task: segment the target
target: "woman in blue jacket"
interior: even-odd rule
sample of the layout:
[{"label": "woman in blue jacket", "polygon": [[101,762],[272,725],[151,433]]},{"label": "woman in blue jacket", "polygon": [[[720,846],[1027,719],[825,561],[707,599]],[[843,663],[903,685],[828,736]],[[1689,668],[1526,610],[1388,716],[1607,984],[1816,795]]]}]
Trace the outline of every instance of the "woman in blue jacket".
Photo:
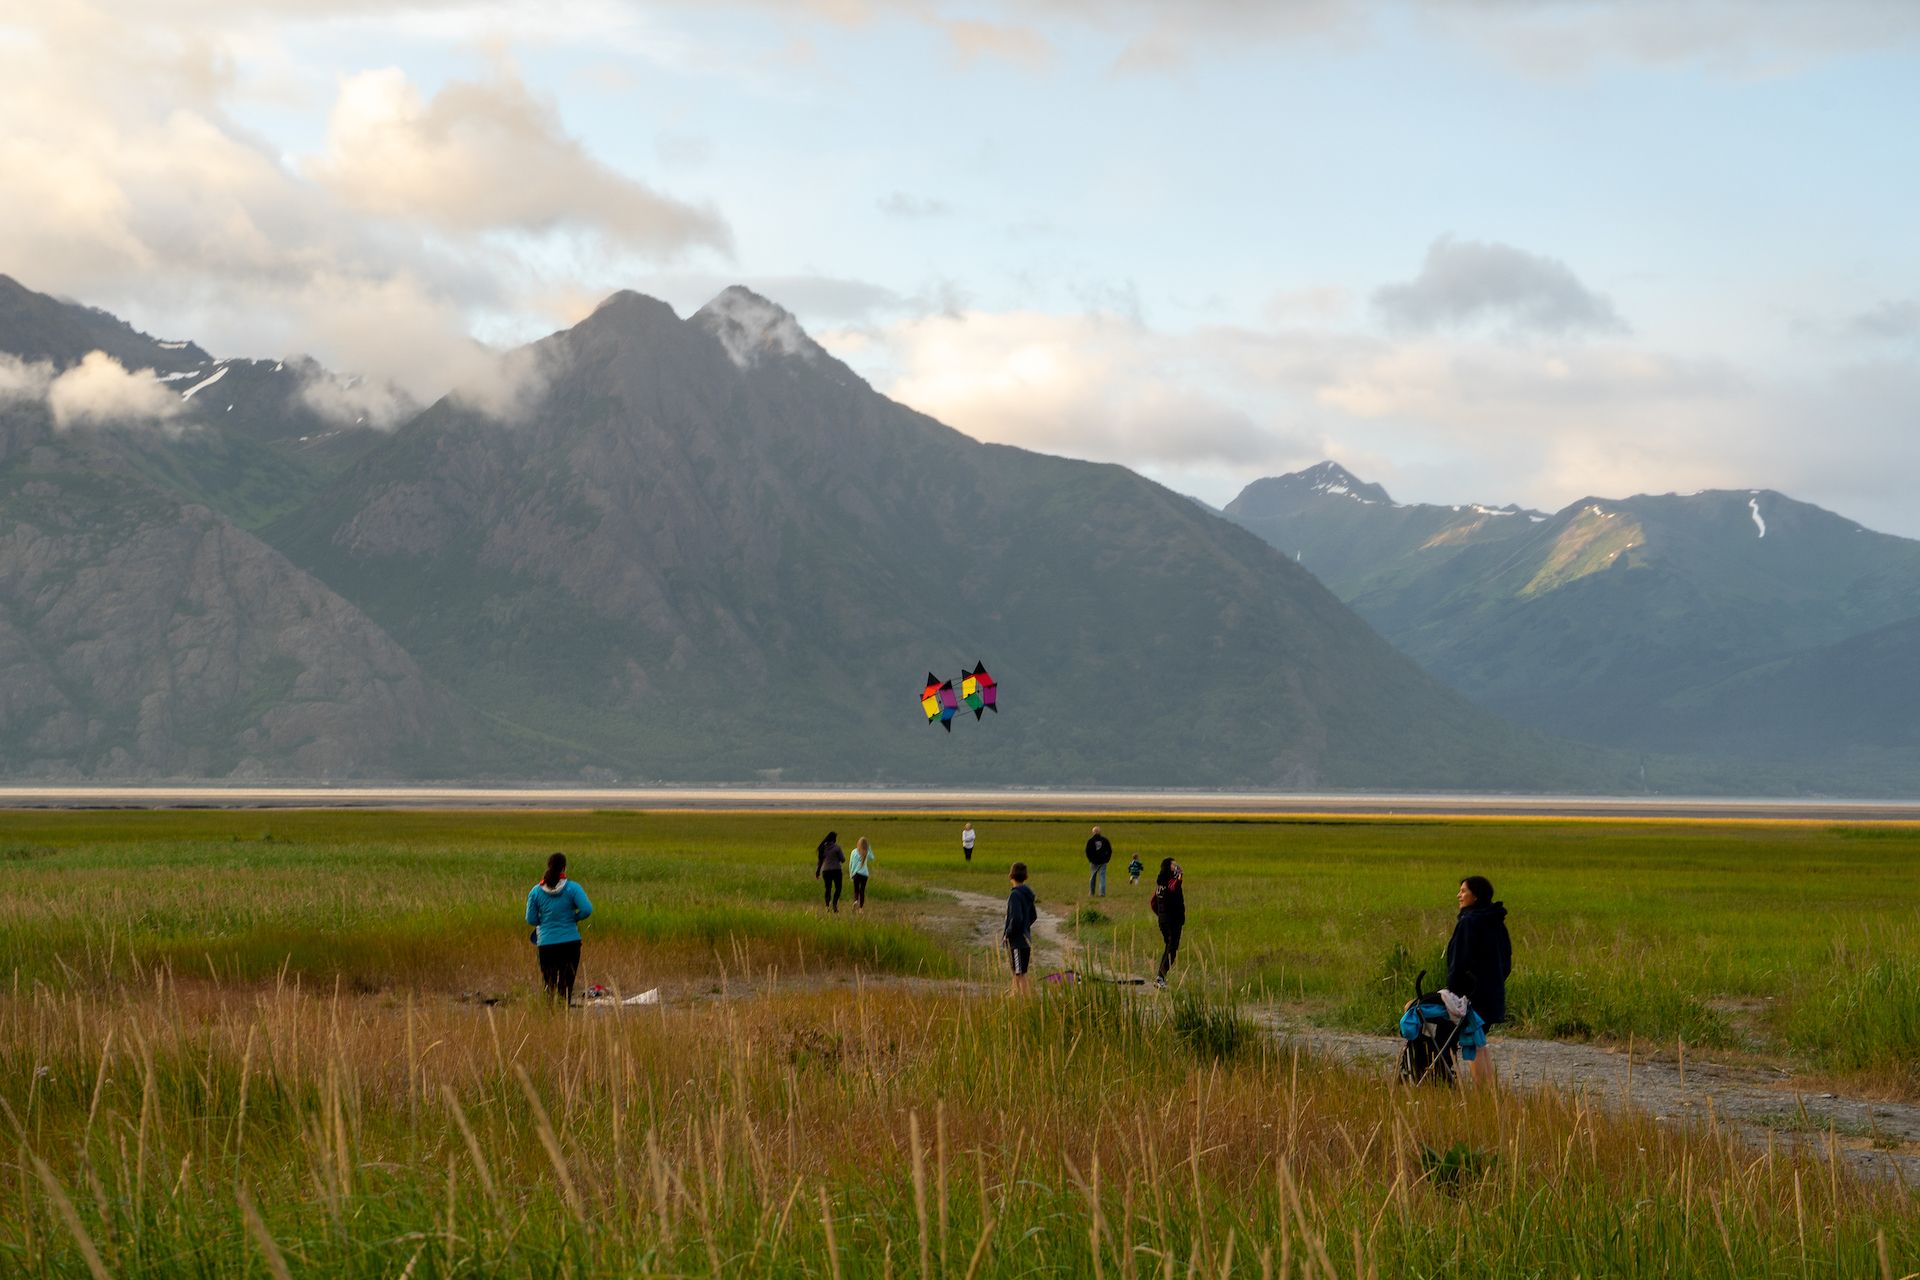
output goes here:
[{"label": "woman in blue jacket", "polygon": [[530,889],[526,906],[526,922],[534,927],[543,984],[550,999],[557,996],[570,1005],[580,960],[581,938],[577,923],[591,916],[593,907],[585,891],[566,877],[567,858],[558,851],[549,856],[545,875]]}]

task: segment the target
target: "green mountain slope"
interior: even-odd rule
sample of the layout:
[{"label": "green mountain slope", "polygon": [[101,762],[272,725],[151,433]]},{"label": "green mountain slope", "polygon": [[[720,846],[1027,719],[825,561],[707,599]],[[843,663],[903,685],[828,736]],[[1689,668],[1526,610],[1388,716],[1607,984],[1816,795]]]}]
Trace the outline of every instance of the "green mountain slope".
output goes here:
[{"label": "green mountain slope", "polygon": [[1821,747],[1874,741],[1858,706],[1841,701],[1774,699],[1765,725],[1751,712],[1735,715],[1716,690],[1755,686],[1780,664],[1920,613],[1920,543],[1874,532],[1827,511],[1767,490],[1584,499],[1551,516],[1454,508],[1357,501],[1350,476],[1334,494],[1318,468],[1286,483],[1262,482],[1227,507],[1228,514],[1322,571],[1346,600],[1427,669],[1483,705],[1544,731],[1638,749],[1780,759]]},{"label": "green mountain slope", "polygon": [[431,744],[437,759],[456,758],[468,749],[470,717],[428,683],[411,658],[362,614],[248,533],[201,506],[188,505],[139,476],[99,430],[54,431],[43,401],[16,399],[0,405],[0,773],[12,777],[290,777],[319,779],[416,775]]}]

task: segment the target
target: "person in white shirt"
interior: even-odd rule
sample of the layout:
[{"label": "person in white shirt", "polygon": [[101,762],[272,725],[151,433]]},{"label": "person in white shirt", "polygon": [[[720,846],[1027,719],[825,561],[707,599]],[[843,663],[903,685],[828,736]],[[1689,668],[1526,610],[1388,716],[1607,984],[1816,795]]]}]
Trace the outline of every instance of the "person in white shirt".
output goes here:
[{"label": "person in white shirt", "polygon": [[962,848],[965,860],[970,863],[975,844],[975,831],[973,825],[970,821],[964,825],[961,837]]}]

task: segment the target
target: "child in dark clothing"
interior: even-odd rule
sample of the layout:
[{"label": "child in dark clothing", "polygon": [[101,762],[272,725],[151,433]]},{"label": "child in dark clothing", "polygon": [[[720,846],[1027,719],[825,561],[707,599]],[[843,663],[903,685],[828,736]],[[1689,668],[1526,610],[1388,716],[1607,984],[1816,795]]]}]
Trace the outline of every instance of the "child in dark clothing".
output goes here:
[{"label": "child in dark clothing", "polygon": [[1136,886],[1144,869],[1144,865],[1139,855],[1135,854],[1130,861],[1127,868],[1129,875],[1129,883]]},{"label": "child in dark clothing", "polygon": [[1037,920],[1037,905],[1032,889],[1026,885],[1028,870],[1024,862],[1015,862],[1010,869],[1011,889],[1008,900],[1003,935],[1009,954],[1012,971],[1011,994],[1024,995],[1029,991],[1028,972],[1031,960],[1031,932]]}]

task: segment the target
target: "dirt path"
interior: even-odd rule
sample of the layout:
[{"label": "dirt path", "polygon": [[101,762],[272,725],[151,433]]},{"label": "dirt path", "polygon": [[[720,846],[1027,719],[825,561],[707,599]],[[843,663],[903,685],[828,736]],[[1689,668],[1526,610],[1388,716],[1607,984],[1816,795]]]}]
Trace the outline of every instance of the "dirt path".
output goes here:
[{"label": "dirt path", "polygon": [[[1825,1157],[1830,1141],[1842,1161],[1857,1172],[1920,1189],[1920,1104],[1877,1101],[1798,1090],[1783,1072],[1689,1056],[1683,1065],[1664,1050],[1661,1057],[1604,1046],[1496,1036],[1493,1048],[1503,1087],[1548,1087],[1585,1096],[1609,1108],[1635,1107],[1673,1124],[1707,1123],[1710,1116],[1761,1149],[1771,1143]],[[1283,1040],[1389,1074],[1396,1070],[1401,1041],[1396,1037],[1334,1031],[1309,1025],[1287,1010],[1268,1006],[1249,1009],[1250,1016]],[[928,887],[952,900],[966,936],[981,948],[1001,956],[1005,898],[951,887]],[[1042,907],[1033,930],[1035,974],[1072,967],[1078,952],[1063,919]],[[892,976],[821,975],[812,981],[889,986],[907,984],[984,993],[991,988],[961,980],[930,981]],[[674,1002],[718,998],[723,988],[701,983],[705,990],[667,990]],[[802,984],[784,974],[775,985],[781,990]],[[744,989],[768,990],[748,979]]]},{"label": "dirt path", "polygon": [[[959,889],[941,888],[936,890],[951,897],[971,916],[978,918],[972,935],[978,945],[999,953],[1004,951],[1003,932],[1006,916],[1006,899]],[[1061,918],[1042,907],[1036,907],[1037,919],[1032,934],[1034,971],[1039,972],[1049,967],[1065,969],[1074,952],[1075,946],[1065,935]]]},{"label": "dirt path", "polygon": [[[1831,1139],[1841,1160],[1860,1173],[1920,1187],[1920,1105],[1798,1092],[1779,1072],[1688,1057],[1683,1069],[1679,1060],[1584,1044],[1498,1036],[1492,1048],[1503,1086],[1525,1088],[1545,1086],[1582,1094],[1612,1108],[1635,1106],[1673,1124],[1706,1123],[1710,1114],[1762,1149],[1770,1140],[1783,1147],[1806,1149],[1823,1156]],[[1383,1072],[1396,1071],[1401,1041],[1394,1037],[1338,1032],[1307,1026],[1276,1010],[1254,1010],[1254,1017],[1286,1040],[1357,1063],[1377,1065]]]}]

